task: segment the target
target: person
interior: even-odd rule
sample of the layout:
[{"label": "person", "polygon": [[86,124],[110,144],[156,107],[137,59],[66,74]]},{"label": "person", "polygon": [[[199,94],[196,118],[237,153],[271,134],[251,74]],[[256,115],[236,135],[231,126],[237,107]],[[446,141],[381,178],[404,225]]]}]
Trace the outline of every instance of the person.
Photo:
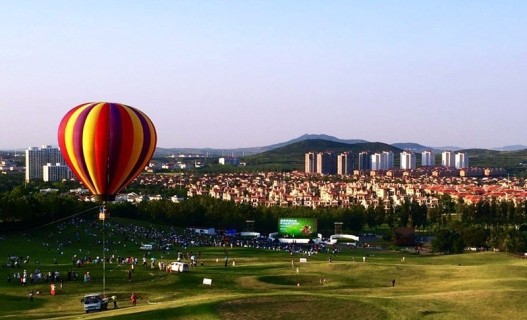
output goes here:
[{"label": "person", "polygon": [[396,280],[394,279],[392,279],[392,287],[395,287],[395,284]]},{"label": "person", "polygon": [[117,309],[118,308],[117,303],[117,298],[114,294],[111,298],[112,298],[113,306],[114,309]]},{"label": "person", "polygon": [[30,292],[29,290],[29,301],[32,302],[33,302],[33,297],[34,293],[32,289]]},{"label": "person", "polygon": [[128,274],[128,280],[130,283],[132,276],[132,271],[133,270],[129,269]]},{"label": "person", "polygon": [[137,299],[137,295],[134,293],[132,293],[131,298],[132,306],[136,306]]}]

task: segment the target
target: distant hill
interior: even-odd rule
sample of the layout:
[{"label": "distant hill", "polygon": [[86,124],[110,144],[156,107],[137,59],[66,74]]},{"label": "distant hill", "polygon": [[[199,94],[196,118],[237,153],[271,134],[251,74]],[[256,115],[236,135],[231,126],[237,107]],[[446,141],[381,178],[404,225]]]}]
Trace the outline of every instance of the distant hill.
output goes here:
[{"label": "distant hill", "polygon": [[425,146],[415,143],[395,143],[390,145],[392,145],[392,146],[402,150],[406,150],[416,152],[420,152],[428,150],[435,150],[435,148]]},{"label": "distant hill", "polygon": [[267,150],[271,150],[296,143],[308,140],[323,140],[342,143],[346,144],[367,143],[368,141],[360,139],[340,139],[333,136],[328,135],[324,134],[305,134],[297,138],[284,142],[276,144],[271,145],[263,148],[267,148]]},{"label": "distant hill", "polygon": [[527,146],[523,145],[508,145],[510,146],[496,147],[492,148],[492,150],[503,151],[517,151],[527,149]]},{"label": "distant hill", "polygon": [[299,142],[309,140],[323,140],[348,144],[361,143],[367,143],[367,140],[357,139],[350,139],[346,140],[323,134],[305,134],[299,137],[288,141],[260,147],[252,147],[228,149],[206,148],[156,148],[156,156],[163,156],[183,154],[195,154],[215,156],[228,156],[232,155],[238,157],[240,157],[257,154],[289,145]]},{"label": "distant hill", "polygon": [[442,146],[440,147],[436,147],[433,149],[437,150],[442,151],[448,150],[453,151],[458,151],[463,149],[463,148],[455,146]]},{"label": "distant hill", "polygon": [[367,151],[373,153],[377,152],[390,151],[397,153],[401,152],[402,150],[385,143],[377,142],[353,143],[352,144],[320,139],[310,139],[294,143],[278,148],[267,151],[259,154],[246,157],[242,160],[249,165],[258,165],[262,166],[281,165],[284,169],[297,170],[301,170],[304,165],[304,157],[306,152],[323,152],[327,151],[338,152],[352,152],[356,154],[363,151]]}]

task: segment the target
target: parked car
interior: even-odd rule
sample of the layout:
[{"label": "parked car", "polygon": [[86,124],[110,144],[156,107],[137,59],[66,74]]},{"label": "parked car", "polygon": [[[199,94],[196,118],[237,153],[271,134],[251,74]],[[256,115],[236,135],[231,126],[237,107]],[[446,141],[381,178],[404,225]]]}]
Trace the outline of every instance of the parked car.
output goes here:
[{"label": "parked car", "polygon": [[180,262],[172,262],[170,265],[171,271],[174,272],[188,272],[189,270],[189,265],[188,263]]},{"label": "parked car", "polygon": [[93,293],[89,294],[86,294],[82,300],[80,301],[83,303],[85,312],[88,313],[91,311],[97,311],[106,310],[108,305],[108,298],[104,297],[101,293]]},{"label": "parked car", "polygon": [[140,250],[150,251],[153,250],[153,245],[151,244],[143,244],[140,246]]}]

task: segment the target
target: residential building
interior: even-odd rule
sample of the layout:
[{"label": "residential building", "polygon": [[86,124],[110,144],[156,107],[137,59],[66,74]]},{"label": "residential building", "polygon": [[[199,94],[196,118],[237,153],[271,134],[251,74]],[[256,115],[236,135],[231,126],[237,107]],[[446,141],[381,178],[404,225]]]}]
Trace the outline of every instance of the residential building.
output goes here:
[{"label": "residential building", "polygon": [[337,174],[342,175],[346,175],[351,174],[354,168],[353,167],[353,156],[351,153],[346,152],[339,154],[337,157]]},{"label": "residential building", "polygon": [[371,170],[376,171],[376,170],[380,170],[384,169],[382,167],[381,154],[379,153],[375,153],[371,155]]},{"label": "residential building", "polygon": [[383,151],[385,152],[372,154],[371,157],[371,170],[390,170],[394,168],[394,153],[390,151]]},{"label": "residential building", "polygon": [[407,151],[403,151],[400,155],[400,169],[407,170],[412,170],[416,169],[416,157],[415,153]]},{"label": "residential building", "polygon": [[464,169],[469,167],[469,161],[467,153],[459,152],[455,154],[455,168],[458,169]]},{"label": "residential building", "polygon": [[48,182],[56,181],[69,180],[72,178],[72,172],[68,166],[60,163],[53,164],[49,163],[43,166],[43,181]]},{"label": "residential building", "polygon": [[335,174],[336,172],[336,157],[334,153],[330,152],[321,152],[316,154],[316,173],[323,174]]},{"label": "residential building", "polygon": [[394,168],[394,153],[391,151],[384,151],[382,154],[383,158],[382,160],[385,168],[382,170],[390,170]]},{"label": "residential building", "polygon": [[221,165],[233,165],[237,166],[240,165],[240,161],[239,158],[233,157],[222,157],[218,159],[218,163]]},{"label": "residential building", "polygon": [[317,157],[315,153],[314,152],[310,152],[305,154],[305,172],[308,173],[315,173],[316,171],[317,166],[316,163]]},{"label": "residential building", "polygon": [[441,165],[445,167],[451,168],[455,167],[455,157],[453,152],[449,150],[447,150],[442,152],[442,161]]},{"label": "residential building", "polygon": [[29,148],[25,151],[26,155],[25,162],[26,166],[25,171],[25,179],[27,183],[31,180],[43,180],[44,176],[43,174],[44,166],[49,163],[60,164],[65,164],[64,159],[59,149],[52,147],[48,145],[45,145],[40,148],[34,147]]},{"label": "residential building", "polygon": [[435,154],[433,151],[429,150],[426,150],[421,153],[421,165],[424,166],[428,166],[432,167],[435,166]]},{"label": "residential building", "polygon": [[371,170],[372,166],[371,165],[371,159],[368,153],[369,152],[360,152],[358,155],[358,167],[359,171],[362,171]]}]

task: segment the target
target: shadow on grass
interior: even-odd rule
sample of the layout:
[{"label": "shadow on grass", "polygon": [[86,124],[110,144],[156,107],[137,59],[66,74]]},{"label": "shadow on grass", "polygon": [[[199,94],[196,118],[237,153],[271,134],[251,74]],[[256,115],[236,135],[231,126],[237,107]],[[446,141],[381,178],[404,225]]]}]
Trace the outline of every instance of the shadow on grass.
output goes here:
[{"label": "shadow on grass", "polygon": [[214,304],[211,303],[207,304],[202,304],[195,306],[188,306],[169,308],[133,313],[128,313],[116,316],[106,317],[106,319],[127,319],[125,320],[142,319],[140,320],[148,319],[217,319],[214,308]]},{"label": "shadow on grass", "polygon": [[21,296],[0,294],[0,301],[2,301],[2,305],[0,309],[0,315],[4,315],[14,313],[19,313],[22,311],[29,311],[33,309],[38,309],[43,307],[46,303],[44,300],[40,299],[38,295],[34,295],[33,301],[31,302],[28,295],[20,297]]}]

